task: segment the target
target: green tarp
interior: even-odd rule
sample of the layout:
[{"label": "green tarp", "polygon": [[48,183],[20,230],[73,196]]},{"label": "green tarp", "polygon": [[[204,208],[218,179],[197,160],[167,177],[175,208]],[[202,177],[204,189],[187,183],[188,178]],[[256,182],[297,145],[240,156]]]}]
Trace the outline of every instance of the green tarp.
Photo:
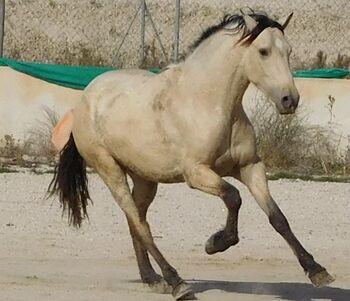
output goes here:
[{"label": "green tarp", "polygon": [[[115,68],[109,67],[97,67],[75,66],[61,65],[47,64],[28,62],[21,62],[14,60],[6,58],[0,58],[0,66],[9,66],[15,70],[29,75],[46,81],[55,84],[62,86],[81,90],[85,88],[93,79],[99,75],[108,71],[115,70]],[[151,68],[150,71],[156,73],[160,72],[159,68]]]},{"label": "green tarp", "polygon": [[334,68],[330,69],[323,69],[303,70],[294,72],[293,74],[295,77],[308,78],[329,78],[339,79],[344,78],[350,75],[350,71],[346,69]]},{"label": "green tarp", "polygon": [[[84,89],[94,78],[103,73],[111,70],[115,70],[115,68],[109,67],[95,67],[75,66],[61,65],[47,64],[28,62],[21,62],[6,58],[0,58],[0,66],[8,66],[18,71],[54,84],[80,90]],[[317,70],[307,70],[294,72],[294,77],[319,78],[343,78],[349,75],[349,70],[343,69],[319,69]],[[160,68],[152,68],[148,70],[155,73],[160,73]]]}]

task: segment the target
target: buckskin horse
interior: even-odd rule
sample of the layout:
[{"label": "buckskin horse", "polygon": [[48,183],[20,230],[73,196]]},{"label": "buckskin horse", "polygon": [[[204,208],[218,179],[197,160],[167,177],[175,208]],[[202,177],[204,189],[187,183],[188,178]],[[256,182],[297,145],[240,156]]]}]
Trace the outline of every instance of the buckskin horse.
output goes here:
[{"label": "buckskin horse", "polygon": [[[284,31],[292,15],[282,25],[262,13],[249,12],[226,16],[220,24],[208,28],[196,43],[193,51],[183,62],[170,66],[157,75],[141,70],[125,70],[108,72],[98,77],[85,89],[81,101],[73,110],[72,130],[63,149],[49,190],[50,194],[58,194],[63,210],[68,209],[70,222],[78,228],[87,214],[86,208],[90,197],[87,186],[86,165],[91,166],[102,179],[125,214],[129,225],[142,281],[151,286],[167,284],[176,300],[193,299],[194,295],[191,286],[182,279],[161,253],[154,242],[146,216],[147,211],[156,194],[158,183],[173,183],[186,182],[189,187],[220,197],[227,207],[228,215],[224,229],[212,235],[207,241],[205,249],[208,254],[222,252],[239,242],[237,224],[241,200],[239,191],[221,177],[232,176],[246,185],[268,218],[273,227],[285,239],[313,284],[320,288],[335,280],[304,248],[292,232],[286,218],[270,195],[263,163],[257,154],[255,132],[242,107],[242,97],[249,84],[253,83],[273,101],[281,114],[294,113],[298,105],[299,95],[294,83],[289,64],[291,48],[284,35]],[[162,276],[158,275],[151,265],[148,254],[152,256],[161,269]],[[127,181],[127,174],[131,177],[133,184],[132,192]]]}]

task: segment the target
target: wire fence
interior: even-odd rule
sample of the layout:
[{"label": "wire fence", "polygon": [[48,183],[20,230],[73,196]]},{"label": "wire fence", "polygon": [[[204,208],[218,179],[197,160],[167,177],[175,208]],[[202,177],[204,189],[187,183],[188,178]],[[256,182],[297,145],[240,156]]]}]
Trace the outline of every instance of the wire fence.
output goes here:
[{"label": "wire fence", "polygon": [[332,65],[350,65],[350,41],[347,31],[350,26],[350,0],[335,0],[331,2],[327,0],[286,0],[274,1],[253,0],[249,1],[237,0],[164,0],[160,1],[154,0],[55,0],[39,1],[17,0],[0,0],[5,3],[4,56],[21,60],[80,65],[104,65],[122,67],[140,67],[163,66],[186,57],[190,46],[208,26],[218,23],[225,14],[236,12],[240,8],[248,5],[254,9],[265,11],[270,16],[283,22],[283,18],[292,11],[296,13],[286,33],[293,47],[292,65],[296,68]]}]

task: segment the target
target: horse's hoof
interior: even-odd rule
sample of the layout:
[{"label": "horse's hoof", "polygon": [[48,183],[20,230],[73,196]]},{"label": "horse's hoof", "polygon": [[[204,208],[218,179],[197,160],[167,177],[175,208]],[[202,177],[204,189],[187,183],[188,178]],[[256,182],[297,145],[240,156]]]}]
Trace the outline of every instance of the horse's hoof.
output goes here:
[{"label": "horse's hoof", "polygon": [[176,301],[177,300],[196,300],[196,298],[193,291],[191,286],[185,282],[181,282],[174,288],[172,294]]},{"label": "horse's hoof", "polygon": [[229,235],[224,231],[223,230],[214,234],[210,237],[206,243],[205,248],[206,253],[210,255],[214,254],[218,252],[222,252],[229,248],[230,247],[237,244],[239,240],[238,236]]},{"label": "horse's hoof", "polygon": [[159,294],[171,294],[173,290],[171,286],[161,277],[158,280],[151,283],[148,283],[149,288],[153,291],[152,292]]},{"label": "horse's hoof", "polygon": [[325,269],[309,277],[313,285],[318,288],[324,287],[335,281],[335,277],[331,276]]}]

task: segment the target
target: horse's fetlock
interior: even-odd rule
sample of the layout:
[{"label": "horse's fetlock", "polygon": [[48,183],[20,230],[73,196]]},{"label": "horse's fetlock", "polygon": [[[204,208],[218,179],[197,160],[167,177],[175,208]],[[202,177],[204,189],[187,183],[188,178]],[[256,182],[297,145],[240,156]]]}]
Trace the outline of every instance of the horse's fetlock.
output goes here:
[{"label": "horse's fetlock", "polygon": [[182,280],[179,276],[176,270],[172,267],[168,267],[162,270],[162,271],[164,278],[170,285],[174,286],[181,282]]}]

